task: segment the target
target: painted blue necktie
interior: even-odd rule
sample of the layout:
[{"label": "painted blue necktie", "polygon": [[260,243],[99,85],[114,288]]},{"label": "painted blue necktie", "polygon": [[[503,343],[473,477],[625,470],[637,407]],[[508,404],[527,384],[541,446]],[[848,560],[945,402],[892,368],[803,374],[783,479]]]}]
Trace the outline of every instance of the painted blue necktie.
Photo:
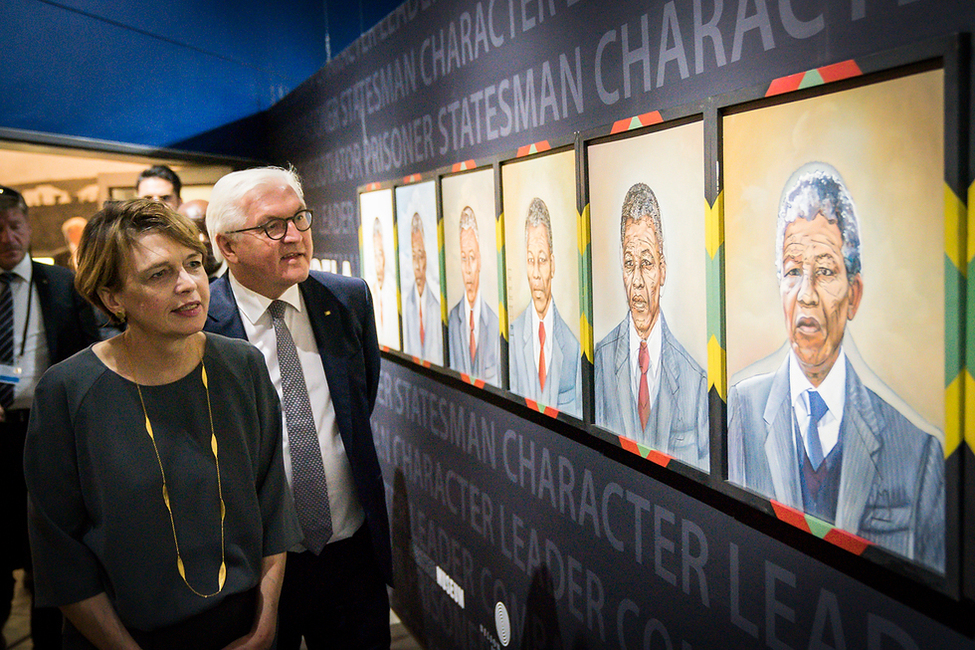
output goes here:
[{"label": "painted blue necktie", "polygon": [[823,451],[819,433],[818,424],[821,419],[829,410],[819,393],[813,390],[809,390],[808,395],[810,420],[807,430],[806,437],[809,459],[812,466],[813,470],[818,470],[823,461]]},{"label": "painted blue necktie", "polygon": [[293,339],[284,319],[285,303],[275,299],[268,308],[276,336],[278,359],[281,375],[284,411],[287,425],[292,471],[292,484],[295,506],[305,537],[303,545],[318,556],[333,533],[327,485],[321,449],[305,380]]},{"label": "painted blue necktie", "polygon": [[[15,275],[10,272],[3,272],[0,276],[0,321],[0,363],[13,366],[14,361],[14,314],[11,282]],[[14,397],[14,384],[0,383],[0,407],[7,411],[13,403]]]}]

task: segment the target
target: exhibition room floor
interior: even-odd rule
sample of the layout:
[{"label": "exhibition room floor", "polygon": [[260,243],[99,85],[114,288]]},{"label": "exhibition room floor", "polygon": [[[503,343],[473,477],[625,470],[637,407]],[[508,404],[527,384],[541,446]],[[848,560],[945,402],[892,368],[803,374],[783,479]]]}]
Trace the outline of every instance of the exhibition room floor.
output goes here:
[{"label": "exhibition room floor", "polygon": [[[23,588],[22,580],[23,572],[18,570],[15,574],[17,581],[11,615],[3,629],[3,635],[9,650],[31,650],[33,646],[30,636],[29,623],[29,596]],[[422,648],[399,621],[398,617],[391,610],[390,615],[390,629],[392,641],[391,650],[422,650]]]}]

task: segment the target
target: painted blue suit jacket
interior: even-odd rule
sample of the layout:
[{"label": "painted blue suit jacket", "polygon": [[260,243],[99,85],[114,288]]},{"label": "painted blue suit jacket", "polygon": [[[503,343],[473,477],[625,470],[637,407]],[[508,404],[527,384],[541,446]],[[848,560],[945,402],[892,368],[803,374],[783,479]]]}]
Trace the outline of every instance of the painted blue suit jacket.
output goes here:
[{"label": "painted blue suit jacket", "polygon": [[[840,484],[835,525],[897,553],[941,571],[945,560],[945,465],[941,442],[912,425],[904,416],[863,385],[848,359],[846,369],[846,400],[840,430],[842,449]],[[787,355],[779,370],[743,380],[730,389],[728,404],[729,426],[728,437],[729,477],[731,481],[798,510],[803,510],[797,455]]]},{"label": "painted blue suit jacket", "polygon": [[[370,420],[377,394],[380,371],[380,359],[371,294],[364,280],[327,273],[312,271],[308,279],[299,284],[320,354],[336,416],[336,421],[351,467],[357,494],[364,510],[379,568],[390,585],[392,579],[390,533],[383,480],[374,441]],[[227,274],[210,284],[211,294],[209,312],[205,330],[236,338],[247,339]]]},{"label": "painted blue suit jacket", "polygon": [[552,347],[551,358],[546,360],[546,384],[543,391],[540,385],[533,348],[538,333],[533,331],[531,311],[535,308],[531,303],[511,325],[509,357],[510,357],[511,391],[547,406],[552,406],[573,416],[580,417],[582,412],[581,379],[581,356],[579,343],[559,313],[553,300],[551,304],[553,310]]},{"label": "painted blue suit jacket", "polygon": [[498,317],[482,298],[479,322],[479,336],[474,359],[472,364],[469,349],[469,325],[465,321],[465,304],[466,296],[462,296],[459,302],[451,309],[448,320],[449,359],[451,368],[458,371],[483,380],[492,385],[499,386],[499,341],[500,333]]},{"label": "painted blue suit jacket", "polygon": [[637,406],[637,398],[632,389],[628,333],[630,317],[628,312],[623,321],[596,346],[594,358],[595,374],[595,423],[608,429],[705,471],[709,471],[709,441],[707,379],[704,371],[673,336],[662,313],[660,319],[662,341],[658,388],[646,429],[641,427]]},{"label": "painted blue suit jacket", "polygon": [[419,300],[415,282],[412,282],[403,302],[403,330],[404,352],[443,366],[443,338],[440,303],[438,299],[433,293],[428,282],[425,286],[423,302],[424,339],[422,345],[420,340],[417,304]]}]

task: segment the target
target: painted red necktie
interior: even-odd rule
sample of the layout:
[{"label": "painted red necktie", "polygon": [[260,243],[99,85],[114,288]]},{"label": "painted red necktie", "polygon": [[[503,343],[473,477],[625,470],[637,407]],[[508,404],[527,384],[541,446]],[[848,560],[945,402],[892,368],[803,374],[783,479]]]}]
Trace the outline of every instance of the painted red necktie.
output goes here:
[{"label": "painted red necktie", "polygon": [[642,428],[645,429],[650,416],[650,403],[648,381],[647,375],[650,360],[647,345],[645,341],[641,341],[638,360],[641,373],[640,380],[638,400],[638,410]]},{"label": "painted red necktie", "polygon": [[474,318],[473,311],[471,309],[469,323],[470,321],[470,342],[469,342],[471,362],[473,366],[475,356],[476,348],[475,336],[474,331]]},{"label": "painted red necktie", "polygon": [[424,345],[425,333],[423,320],[422,301],[419,306],[420,333],[420,337],[421,347]]},{"label": "painted red necktie", "polygon": [[544,348],[546,334],[545,331],[544,322],[540,322],[538,334],[540,343],[540,351],[538,369],[539,382],[542,390],[545,388],[546,374],[546,364]]}]

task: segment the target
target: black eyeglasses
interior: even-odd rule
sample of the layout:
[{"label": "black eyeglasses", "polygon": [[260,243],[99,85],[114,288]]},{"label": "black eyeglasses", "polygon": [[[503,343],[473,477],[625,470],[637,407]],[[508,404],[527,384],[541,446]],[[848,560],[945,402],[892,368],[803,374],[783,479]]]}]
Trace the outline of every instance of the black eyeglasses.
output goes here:
[{"label": "black eyeglasses", "polygon": [[263,224],[258,226],[228,232],[227,234],[233,234],[261,230],[270,240],[280,240],[284,238],[287,232],[289,222],[294,224],[295,228],[300,232],[308,231],[311,226],[313,221],[313,211],[309,209],[299,210],[294,216],[287,218],[271,218]]}]

